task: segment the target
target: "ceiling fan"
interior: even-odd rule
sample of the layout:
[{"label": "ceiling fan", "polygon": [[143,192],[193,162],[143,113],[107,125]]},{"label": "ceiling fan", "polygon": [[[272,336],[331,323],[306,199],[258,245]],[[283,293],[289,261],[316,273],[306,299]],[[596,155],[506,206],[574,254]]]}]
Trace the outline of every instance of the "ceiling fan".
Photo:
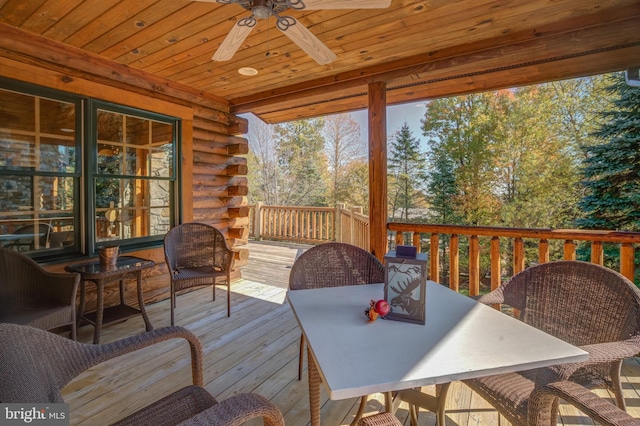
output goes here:
[{"label": "ceiling fan", "polygon": [[212,57],[213,61],[225,61],[230,60],[256,24],[258,19],[266,19],[273,15],[276,19],[276,27],[321,65],[327,64],[336,59],[336,55],[301,23],[291,16],[281,16],[280,14],[288,9],[299,10],[319,10],[373,8],[388,8],[392,0],[195,0],[197,1],[214,2],[224,4],[238,4],[253,14],[249,17],[240,19],[231,30]]}]

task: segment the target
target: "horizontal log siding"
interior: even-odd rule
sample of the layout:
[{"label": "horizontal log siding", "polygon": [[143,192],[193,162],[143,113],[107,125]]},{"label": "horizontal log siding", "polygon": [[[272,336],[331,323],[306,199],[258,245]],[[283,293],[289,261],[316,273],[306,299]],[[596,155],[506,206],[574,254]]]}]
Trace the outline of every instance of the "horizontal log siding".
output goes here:
[{"label": "horizontal log siding", "polygon": [[[546,229],[483,227],[405,223],[388,223],[387,228],[395,237],[396,244],[404,244],[405,240],[410,241],[420,249],[423,234],[429,236],[429,250],[431,254],[430,277],[439,283],[440,273],[439,250],[432,250],[431,247],[438,247],[441,235],[449,235],[449,288],[459,292],[460,276],[460,237],[467,239],[469,244],[468,274],[470,295],[478,295],[480,287],[480,238],[489,240],[491,280],[491,289],[497,288],[501,282],[502,257],[508,248],[500,241],[505,239],[512,242],[511,246],[512,270],[514,274],[523,270],[527,263],[542,263],[557,259],[550,259],[549,241],[561,241],[563,248],[563,260],[574,260],[576,256],[576,241],[590,242],[592,263],[603,264],[603,243],[611,243],[618,244],[620,248],[620,273],[633,281],[635,270],[634,258],[635,252],[634,244],[640,244],[640,232],[579,230],[563,229],[558,230]],[[534,259],[525,258],[525,239],[538,241],[538,256]]]},{"label": "horizontal log siding", "polygon": [[226,130],[226,124],[218,121],[225,116],[210,108],[200,106],[194,109],[192,159],[193,167],[193,221],[205,223],[215,226],[223,232],[231,249],[236,251],[235,267],[244,265],[248,256],[241,254],[246,248],[249,220],[248,211],[245,207],[247,203],[246,196],[229,194],[230,187],[234,193],[246,193],[248,182],[246,176],[247,159],[234,153],[246,151],[242,147],[248,147],[246,138],[220,133]]}]

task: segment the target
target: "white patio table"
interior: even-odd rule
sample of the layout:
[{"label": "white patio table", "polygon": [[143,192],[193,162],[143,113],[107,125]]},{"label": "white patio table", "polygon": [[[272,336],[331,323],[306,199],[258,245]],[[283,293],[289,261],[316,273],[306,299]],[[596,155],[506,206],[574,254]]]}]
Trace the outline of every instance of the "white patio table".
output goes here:
[{"label": "white patio table", "polygon": [[[364,312],[370,301],[383,298],[383,284],[378,284],[289,291],[287,298],[307,341],[308,348],[310,413],[312,426],[320,426],[320,379],[326,386],[330,399],[335,400],[358,397],[379,392],[389,392],[483,376],[524,370],[552,365],[587,360],[588,354],[580,349],[432,281],[427,281],[426,325],[380,319],[369,323]],[[432,396],[433,411],[440,410],[444,420],[444,402]],[[395,409],[387,397],[387,412]]]}]

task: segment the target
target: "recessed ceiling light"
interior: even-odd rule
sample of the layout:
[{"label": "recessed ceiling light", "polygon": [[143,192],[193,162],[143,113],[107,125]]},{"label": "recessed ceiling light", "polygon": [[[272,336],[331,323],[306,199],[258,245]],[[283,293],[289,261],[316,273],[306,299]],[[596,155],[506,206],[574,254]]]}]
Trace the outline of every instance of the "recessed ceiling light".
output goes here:
[{"label": "recessed ceiling light", "polygon": [[247,76],[254,76],[258,74],[258,70],[248,67],[243,67],[239,69],[238,68],[238,72],[242,75]]}]

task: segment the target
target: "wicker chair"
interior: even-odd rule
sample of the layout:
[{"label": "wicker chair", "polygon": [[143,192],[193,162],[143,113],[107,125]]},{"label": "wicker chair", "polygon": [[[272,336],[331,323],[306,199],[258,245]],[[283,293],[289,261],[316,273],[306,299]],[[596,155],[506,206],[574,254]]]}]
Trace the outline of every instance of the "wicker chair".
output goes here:
[{"label": "wicker chair", "polygon": [[[325,243],[306,250],[295,261],[290,272],[289,285],[289,290],[295,290],[381,283],[385,281],[385,274],[384,265],[373,255],[365,250],[353,245],[342,243]],[[299,363],[298,380],[302,378],[304,348],[305,342],[304,335],[301,335],[299,353]],[[365,407],[367,397],[363,397],[356,419],[360,417]]]},{"label": "wicker chair", "polygon": [[[616,407],[597,397],[588,390],[595,387],[607,387],[614,393],[618,407],[624,411],[625,405],[620,380],[622,360],[640,353],[640,292],[632,282],[613,270],[591,263],[576,261],[559,261],[533,266],[524,270],[492,292],[479,298],[480,302],[487,304],[506,304],[516,309],[522,321],[590,352],[590,359],[586,362],[560,365],[517,373],[497,375],[462,381],[490,403],[514,425],[556,425],[559,397],[586,410],[587,415],[597,415],[602,412],[611,413],[614,419],[622,417],[622,425],[630,419],[620,414]],[[598,411],[597,405],[604,407]],[[616,420],[610,419],[612,425]]]},{"label": "wicker chair", "polygon": [[167,327],[102,345],[81,344],[31,327],[12,324],[0,324],[0,341],[13,343],[9,345],[0,345],[0,375],[3,379],[3,384],[0,388],[0,400],[4,403],[50,403],[62,402],[61,389],[77,376],[89,368],[106,361],[170,339],[183,338],[190,344],[193,385],[185,387],[120,420],[114,424],[135,426],[148,425],[239,425],[255,417],[263,417],[265,426],[284,425],[284,420],[278,408],[259,395],[250,393],[236,395],[218,403],[212,395],[203,388],[202,347],[197,337],[186,329],[179,327]]},{"label": "wicker chair", "polygon": [[[165,235],[164,244],[165,259],[169,269],[171,285],[171,325],[175,324],[174,313],[176,302],[176,292],[199,286],[213,286],[213,298],[215,302],[215,285],[227,285],[227,316],[231,315],[230,278],[233,262],[233,251],[229,249],[224,236],[219,230],[212,226],[200,223],[184,223],[173,228]],[[216,281],[220,277],[225,278],[223,282]]]},{"label": "wicker chair", "polygon": [[[529,405],[536,406],[530,412],[544,411],[544,407],[550,407],[558,397],[574,406],[599,424],[611,426],[640,426],[640,420],[631,416],[608,401],[599,397],[589,390],[574,382],[568,381],[559,381],[542,386],[531,395]],[[385,412],[361,418],[356,426],[402,426],[402,423],[390,413]],[[537,418],[529,418],[529,425],[535,426],[541,424]],[[557,424],[552,421],[552,425]]]},{"label": "wicker chair", "polygon": [[38,235],[38,243],[39,249],[47,248],[50,236],[53,230],[52,226],[46,223],[41,223],[36,226],[33,224],[24,226],[14,231],[13,234],[18,235],[24,235],[24,238],[15,239],[4,247],[18,251],[31,251],[35,250],[35,235]]},{"label": "wicker chair", "polygon": [[71,339],[76,340],[76,309],[75,305],[77,289],[81,278],[78,274],[58,273],[52,273],[47,271],[29,257],[12,249],[0,248],[0,322],[28,325],[45,330],[49,330],[64,326],[71,326]]}]

